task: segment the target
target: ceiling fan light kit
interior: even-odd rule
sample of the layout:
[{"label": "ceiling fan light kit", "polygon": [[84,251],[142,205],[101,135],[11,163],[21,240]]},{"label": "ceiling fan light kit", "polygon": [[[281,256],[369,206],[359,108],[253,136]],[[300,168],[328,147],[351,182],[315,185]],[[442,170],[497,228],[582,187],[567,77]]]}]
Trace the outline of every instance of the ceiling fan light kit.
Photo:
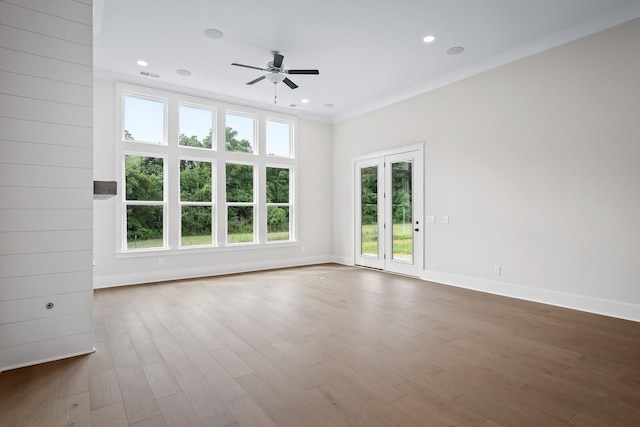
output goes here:
[{"label": "ceiling fan light kit", "polygon": [[259,70],[267,72],[266,74],[246,83],[248,85],[252,85],[265,79],[274,84],[274,85],[282,82],[286,84],[289,88],[294,89],[298,88],[298,85],[284,75],[286,74],[293,75],[318,75],[320,70],[314,69],[284,69],[283,65],[284,57],[277,51],[272,51],[273,56],[273,60],[267,63],[266,69],[259,67],[236,63],[230,65]]}]

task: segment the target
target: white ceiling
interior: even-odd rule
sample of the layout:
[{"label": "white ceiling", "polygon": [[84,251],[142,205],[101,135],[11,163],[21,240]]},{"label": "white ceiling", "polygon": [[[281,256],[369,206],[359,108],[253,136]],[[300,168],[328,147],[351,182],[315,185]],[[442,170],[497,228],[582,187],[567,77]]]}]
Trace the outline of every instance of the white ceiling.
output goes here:
[{"label": "white ceiling", "polygon": [[[281,0],[94,0],[94,65],[97,77],[203,95],[225,101],[275,110],[326,121],[336,121],[405,98],[640,16],[640,0]],[[272,58],[271,50],[278,50],[284,57],[284,68],[318,68],[319,76],[289,75],[299,88],[292,90],[280,82],[276,87],[266,79],[250,87],[245,83],[266,73],[256,70],[231,66],[232,61],[264,68]],[[204,29],[219,29],[225,35],[220,40],[204,36]],[[447,48],[461,45],[466,50],[458,56],[446,55]],[[425,35],[434,35],[437,39],[429,45],[421,41]],[[139,76],[141,70],[158,74],[159,78]],[[177,74],[178,69],[190,70],[192,75],[187,77]],[[141,58],[150,64],[144,68],[135,64]],[[274,88],[277,92],[278,105],[274,105]],[[301,104],[303,98],[309,99],[309,103]]]}]

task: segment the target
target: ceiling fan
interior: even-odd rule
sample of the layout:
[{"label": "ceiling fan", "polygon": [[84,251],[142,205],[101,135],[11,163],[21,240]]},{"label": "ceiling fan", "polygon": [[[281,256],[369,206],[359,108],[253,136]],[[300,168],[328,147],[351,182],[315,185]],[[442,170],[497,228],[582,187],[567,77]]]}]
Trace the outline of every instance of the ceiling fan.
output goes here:
[{"label": "ceiling fan", "polygon": [[270,81],[275,84],[283,82],[293,90],[299,87],[285,75],[285,74],[296,75],[304,75],[302,74],[310,75],[318,75],[320,70],[314,69],[290,69],[288,70],[283,68],[283,64],[284,56],[277,51],[272,51],[273,57],[273,61],[268,62],[266,68],[257,67],[253,66],[236,63],[232,63],[231,65],[254,69],[268,72],[268,73],[253,80],[245,84],[252,85],[264,79]]}]

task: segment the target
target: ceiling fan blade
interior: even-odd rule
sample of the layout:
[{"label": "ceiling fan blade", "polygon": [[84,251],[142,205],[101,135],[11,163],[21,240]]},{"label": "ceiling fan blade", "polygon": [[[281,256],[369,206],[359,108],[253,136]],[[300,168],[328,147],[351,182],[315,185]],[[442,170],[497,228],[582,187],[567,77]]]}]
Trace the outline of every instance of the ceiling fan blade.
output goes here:
[{"label": "ceiling fan blade", "polygon": [[284,83],[292,89],[294,89],[298,88],[298,85],[297,85],[289,79],[285,77],[283,81]]},{"label": "ceiling fan blade", "polygon": [[252,85],[266,78],[264,77],[266,76],[261,76],[257,78],[245,84],[249,85]]},{"label": "ceiling fan blade", "polygon": [[302,74],[317,75],[319,74],[319,70],[309,69],[297,69],[295,70],[286,70],[285,72],[288,74]]},{"label": "ceiling fan blade", "polygon": [[264,71],[268,71],[267,69],[263,68],[246,65],[237,63],[232,63],[231,65],[237,66],[254,69]]},{"label": "ceiling fan blade", "polygon": [[276,53],[274,53],[274,55],[273,66],[276,68],[280,68],[282,65],[284,57],[283,55]]}]

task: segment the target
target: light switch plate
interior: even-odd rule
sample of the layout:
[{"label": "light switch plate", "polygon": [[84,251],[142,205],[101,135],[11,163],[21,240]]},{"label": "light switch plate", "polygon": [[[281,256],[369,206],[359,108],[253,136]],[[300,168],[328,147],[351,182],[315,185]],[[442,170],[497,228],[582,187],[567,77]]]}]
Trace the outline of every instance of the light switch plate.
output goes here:
[{"label": "light switch plate", "polygon": [[447,216],[442,216],[442,223],[447,224],[449,223],[449,217]]},{"label": "light switch plate", "polygon": [[426,222],[429,223],[434,223],[436,222],[435,217],[436,216],[427,216],[426,218]]}]

